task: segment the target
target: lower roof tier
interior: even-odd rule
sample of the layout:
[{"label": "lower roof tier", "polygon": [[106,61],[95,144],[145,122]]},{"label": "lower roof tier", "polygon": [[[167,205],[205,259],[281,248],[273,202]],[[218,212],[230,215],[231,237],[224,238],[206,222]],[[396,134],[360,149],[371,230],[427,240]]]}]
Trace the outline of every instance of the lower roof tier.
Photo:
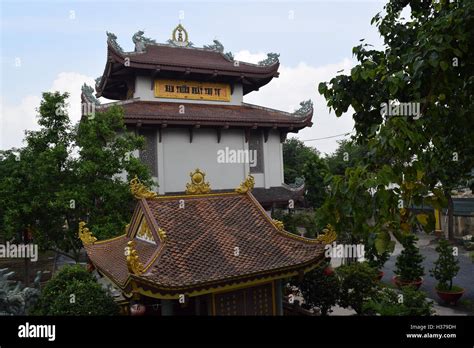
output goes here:
[{"label": "lower roof tier", "polygon": [[296,132],[299,130],[312,125],[312,110],[303,115],[292,114],[277,110],[244,103],[241,105],[218,105],[191,103],[163,102],[142,101],[139,99],[132,99],[127,101],[107,104],[96,106],[96,111],[100,112],[105,111],[115,105],[121,106],[124,111],[124,119],[126,124],[131,125],[159,125],[163,127],[170,126],[204,126],[261,128],[278,128]]},{"label": "lower roof tier", "polygon": [[[138,203],[127,234],[113,239],[84,245],[88,255],[94,265],[122,289],[130,288],[130,281],[155,290],[163,294],[178,292],[190,293],[197,289],[213,288],[247,279],[303,272],[319,263],[324,257],[324,246],[320,241],[297,236],[285,231],[269,217],[251,193],[224,192],[198,195],[160,196],[153,199],[141,199]],[[124,254],[124,249],[130,241],[134,241],[136,254],[139,262],[143,267],[139,273],[131,272]],[[142,239],[144,224],[150,231],[148,241]]]}]

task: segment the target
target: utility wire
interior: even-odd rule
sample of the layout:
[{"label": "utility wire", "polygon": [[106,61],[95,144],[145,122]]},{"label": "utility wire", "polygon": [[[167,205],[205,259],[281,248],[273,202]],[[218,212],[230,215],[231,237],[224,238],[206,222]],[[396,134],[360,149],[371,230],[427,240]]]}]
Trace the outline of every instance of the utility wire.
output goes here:
[{"label": "utility wire", "polygon": [[301,141],[305,142],[310,141],[314,141],[328,139],[342,136],[346,136],[354,132],[355,131],[351,131],[351,132],[339,134],[337,135],[330,136],[319,138],[310,139],[302,140]]}]

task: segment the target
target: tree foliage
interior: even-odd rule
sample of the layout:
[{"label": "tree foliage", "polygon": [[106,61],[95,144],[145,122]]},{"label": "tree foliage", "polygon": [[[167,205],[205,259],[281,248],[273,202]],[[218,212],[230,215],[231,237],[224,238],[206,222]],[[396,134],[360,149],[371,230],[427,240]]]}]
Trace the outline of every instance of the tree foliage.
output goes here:
[{"label": "tree foliage", "polygon": [[24,231],[31,230],[34,241],[43,249],[54,249],[69,253],[76,258],[81,244],[77,237],[79,221],[86,221],[88,226],[99,239],[122,233],[131,213],[133,198],[129,191],[128,183],[120,178],[120,174],[126,171],[130,180],[136,174],[146,183],[150,183],[150,175],[146,167],[135,157],[127,155],[143,145],[143,139],[127,132],[123,120],[123,110],[118,107],[112,107],[108,111],[95,113],[94,117],[84,118],[77,126],[72,126],[66,110],[68,94],[54,93],[44,93],[38,112],[39,131],[27,131],[24,148],[3,151],[0,161],[0,231],[4,239],[21,238]]},{"label": "tree foliage", "polygon": [[[377,237],[376,247],[379,253],[394,248],[390,240],[392,235],[399,239],[410,233],[416,224],[421,223],[428,232],[433,230],[434,218],[432,214],[415,214],[408,207],[415,205],[430,205],[435,208],[446,206],[452,188],[465,182],[471,175],[471,170],[474,166],[473,77],[473,35],[474,3],[470,1],[442,2],[399,0],[390,0],[386,5],[384,14],[378,13],[371,22],[377,26],[385,44],[382,50],[373,49],[370,44],[362,43],[352,50],[358,62],[348,75],[340,74],[329,81],[319,85],[319,92],[325,97],[328,107],[340,116],[352,107],[356,133],[354,139],[368,148],[366,162],[345,170],[344,175],[329,176],[327,182],[330,188],[329,199],[324,203],[327,219],[343,233],[347,231],[367,240],[374,233]],[[400,103],[408,103],[412,109],[397,117],[387,112],[387,105],[400,107]],[[411,10],[409,19],[402,19],[400,15],[404,8]]]},{"label": "tree foliage", "polygon": [[32,314],[37,315],[114,315],[118,314],[118,307],[114,300],[106,292],[95,280],[93,276],[80,266],[76,265],[74,266],[66,266],[57,273],[45,286],[35,307]]}]

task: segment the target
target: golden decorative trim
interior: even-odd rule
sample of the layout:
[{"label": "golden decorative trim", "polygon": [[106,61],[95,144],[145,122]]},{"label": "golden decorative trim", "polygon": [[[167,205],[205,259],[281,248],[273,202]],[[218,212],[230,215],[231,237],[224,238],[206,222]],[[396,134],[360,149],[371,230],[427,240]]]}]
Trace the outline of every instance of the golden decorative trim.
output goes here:
[{"label": "golden decorative trim", "polygon": [[278,230],[280,231],[284,231],[284,223],[282,221],[275,219],[273,219],[273,223]]},{"label": "golden decorative trim", "polygon": [[244,194],[251,191],[254,187],[255,183],[254,177],[253,176],[249,174],[245,180],[240,185],[240,186],[235,189],[235,192],[242,194]]},{"label": "golden decorative trim", "polygon": [[141,275],[143,272],[144,266],[140,263],[137,251],[135,248],[135,244],[136,245],[134,241],[130,241],[127,243],[127,247],[125,247],[125,253],[127,264],[128,269],[130,273],[137,275]]},{"label": "golden decorative trim", "polygon": [[333,227],[332,225],[328,224],[326,228],[324,230],[323,228],[323,233],[319,235],[316,239],[317,241],[322,243],[323,244],[330,244],[336,240],[337,236],[336,232]]},{"label": "golden decorative trim", "polygon": [[84,221],[80,221],[82,222],[79,222],[79,231],[78,233],[80,238],[84,245],[89,245],[94,244],[97,240],[97,238],[93,236],[91,231],[86,227],[85,228],[86,223]]},{"label": "golden decorative trim", "polygon": [[155,240],[151,231],[148,225],[145,217],[143,216],[141,223],[136,234],[136,238],[141,240],[155,244],[156,244]]},{"label": "golden decorative trim", "polygon": [[158,195],[157,194],[156,192],[151,191],[139,180],[137,176],[135,176],[130,182],[130,190],[136,199],[156,199]]},{"label": "golden decorative trim", "polygon": [[166,238],[166,233],[164,229],[160,228],[158,228],[157,232],[161,240],[164,241]]},{"label": "golden decorative trim", "polygon": [[206,194],[210,192],[211,190],[209,182],[205,182],[205,176],[206,174],[204,172],[197,168],[195,171],[190,173],[191,181],[191,183],[186,184],[186,194]]}]

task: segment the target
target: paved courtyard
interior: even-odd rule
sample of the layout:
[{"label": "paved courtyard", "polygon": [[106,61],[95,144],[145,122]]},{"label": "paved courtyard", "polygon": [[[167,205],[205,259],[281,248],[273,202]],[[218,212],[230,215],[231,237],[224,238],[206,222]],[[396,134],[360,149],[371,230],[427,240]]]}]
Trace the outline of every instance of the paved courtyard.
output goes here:
[{"label": "paved courtyard", "polygon": [[[434,262],[438,259],[438,254],[435,250],[437,245],[434,236],[428,235],[424,233],[418,233],[419,240],[418,244],[421,253],[424,257],[423,265],[425,270],[424,282],[420,289],[426,292],[429,298],[435,299],[436,309],[438,314],[453,315],[459,312],[465,314],[474,315],[474,264],[471,260],[468,253],[461,247],[459,247],[459,262],[460,270],[458,274],[454,279],[455,284],[466,289],[461,301],[456,307],[446,306],[442,303],[436,303],[439,299],[434,289],[436,285],[437,281],[429,274],[429,270],[434,267]],[[395,267],[396,258],[400,253],[403,247],[397,242],[394,252],[383,268],[384,273],[383,282],[390,282],[394,275],[393,271]]]}]

